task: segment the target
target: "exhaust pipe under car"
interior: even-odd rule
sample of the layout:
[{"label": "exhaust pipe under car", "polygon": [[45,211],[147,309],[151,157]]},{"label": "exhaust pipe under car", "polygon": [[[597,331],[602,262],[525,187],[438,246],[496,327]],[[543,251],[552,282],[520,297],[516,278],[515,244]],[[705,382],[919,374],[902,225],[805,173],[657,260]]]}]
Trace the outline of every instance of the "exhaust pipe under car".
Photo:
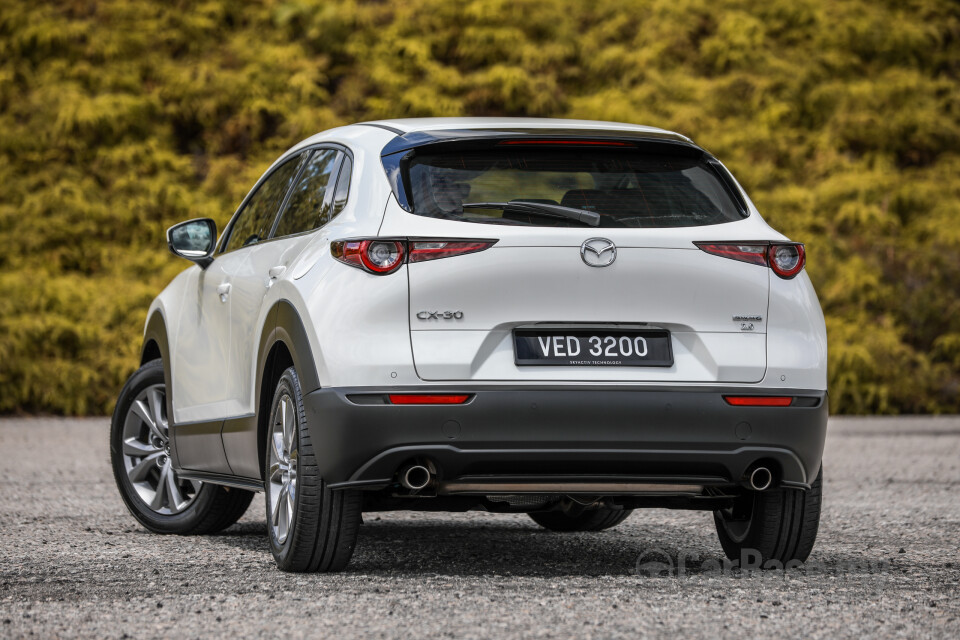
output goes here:
[{"label": "exhaust pipe under car", "polygon": [[748,473],[747,480],[747,484],[752,490],[759,491],[764,491],[770,488],[773,483],[773,474],[769,468],[762,466],[758,466]]},{"label": "exhaust pipe under car", "polygon": [[415,491],[421,490],[429,485],[432,479],[432,473],[427,467],[419,464],[413,464],[402,468],[399,474],[400,484],[407,489]]}]

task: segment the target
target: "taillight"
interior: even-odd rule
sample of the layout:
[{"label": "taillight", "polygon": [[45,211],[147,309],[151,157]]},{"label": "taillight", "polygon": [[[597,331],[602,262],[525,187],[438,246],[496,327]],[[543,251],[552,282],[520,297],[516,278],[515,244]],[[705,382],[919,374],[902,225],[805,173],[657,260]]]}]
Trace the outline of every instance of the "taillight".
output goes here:
[{"label": "taillight", "polygon": [[403,264],[405,255],[405,243],[393,240],[349,240],[331,242],[331,256],[349,265],[358,267],[379,275],[383,275],[393,272]]},{"label": "taillight", "polygon": [[477,252],[485,250],[493,246],[496,241],[484,240],[457,241],[437,240],[410,240],[409,245],[409,253],[408,262],[413,263],[420,262]]},{"label": "taillight", "polygon": [[377,275],[384,275],[394,272],[403,264],[421,262],[482,251],[493,246],[498,240],[394,239],[375,239],[362,239],[338,240],[331,242],[331,255],[336,259],[346,264],[360,268]]},{"label": "taillight", "polygon": [[802,244],[771,244],[768,251],[769,263],[771,268],[776,274],[782,278],[788,279],[793,277],[799,273],[803,268],[805,263],[805,252]]},{"label": "taillight", "polygon": [[735,242],[694,242],[698,248],[710,254],[735,260],[763,266],[768,266],[780,277],[784,279],[790,279],[797,275],[805,266],[805,252],[803,244],[795,243],[747,242],[739,243]]},{"label": "taillight", "polygon": [[405,248],[403,243],[396,241],[365,241],[361,243],[360,258],[363,266],[374,273],[383,274],[392,272],[403,263]]},{"label": "taillight", "polygon": [[793,397],[777,396],[723,396],[725,401],[729,404],[735,406],[752,406],[775,407],[781,407],[790,406],[793,400]]}]

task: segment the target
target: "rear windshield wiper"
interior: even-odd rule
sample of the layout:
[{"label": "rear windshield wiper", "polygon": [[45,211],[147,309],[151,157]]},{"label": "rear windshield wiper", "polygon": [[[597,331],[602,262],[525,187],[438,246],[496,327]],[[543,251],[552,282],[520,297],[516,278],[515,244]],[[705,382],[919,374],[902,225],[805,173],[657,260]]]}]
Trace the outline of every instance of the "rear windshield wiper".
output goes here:
[{"label": "rear windshield wiper", "polygon": [[567,219],[587,225],[595,227],[599,226],[600,220],[599,214],[588,210],[545,203],[524,201],[513,201],[509,202],[489,202],[467,203],[462,205],[463,209],[475,208],[480,209],[513,209],[531,215],[538,215],[546,217]]}]

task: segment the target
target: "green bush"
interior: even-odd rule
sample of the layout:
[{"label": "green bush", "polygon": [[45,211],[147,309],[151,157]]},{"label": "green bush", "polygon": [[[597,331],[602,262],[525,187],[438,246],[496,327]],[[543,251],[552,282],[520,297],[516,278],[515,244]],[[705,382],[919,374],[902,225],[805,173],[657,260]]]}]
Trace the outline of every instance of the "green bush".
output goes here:
[{"label": "green bush", "polygon": [[281,151],[314,132],[348,122],[391,117],[450,115],[550,116],[616,120],[657,125],[685,133],[723,159],[753,196],[768,221],[809,247],[809,270],[829,321],[831,407],[841,413],[960,412],[960,4],[946,0],[867,1],[771,0],[761,3],[727,0],[338,0],[168,2],[85,0],[0,0],[0,339],[0,412],[105,413],[136,362],[145,312],[152,297],[186,264],[165,253],[164,230],[178,220],[210,215],[222,226],[257,176]]}]

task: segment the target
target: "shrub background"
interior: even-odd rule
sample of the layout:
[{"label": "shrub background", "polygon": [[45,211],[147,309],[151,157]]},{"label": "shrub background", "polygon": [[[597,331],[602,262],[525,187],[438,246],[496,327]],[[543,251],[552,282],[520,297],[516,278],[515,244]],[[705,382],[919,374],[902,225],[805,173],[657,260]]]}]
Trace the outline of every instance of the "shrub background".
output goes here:
[{"label": "shrub background", "polygon": [[0,412],[106,413],[137,358],[148,302],[186,264],[165,252],[164,230],[182,219],[210,215],[222,228],[249,186],[280,152],[313,132],[355,121],[389,117],[476,115],[546,116],[617,120],[662,126],[690,135],[729,165],[772,225],[809,246],[808,268],[828,318],[831,408],[840,413],[958,412],[960,402],[960,5],[946,0],[859,1],[779,0],[748,2],[721,0],[457,0],[244,2],[227,0],[205,2],[60,0],[53,2],[0,1]]}]

